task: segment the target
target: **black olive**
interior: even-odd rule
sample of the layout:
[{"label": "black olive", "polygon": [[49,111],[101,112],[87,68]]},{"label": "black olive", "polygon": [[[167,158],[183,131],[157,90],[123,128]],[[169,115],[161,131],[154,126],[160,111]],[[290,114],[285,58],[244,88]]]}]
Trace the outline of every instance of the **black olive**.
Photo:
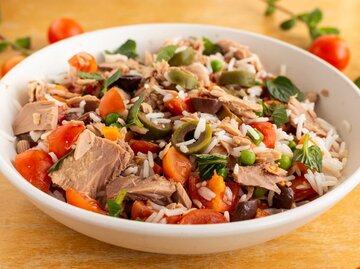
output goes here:
[{"label": "black olive", "polygon": [[293,190],[289,187],[285,186],[279,186],[281,193],[279,194],[275,194],[273,198],[273,206],[271,206],[275,208],[279,208],[290,209],[291,208],[294,202],[294,194]]},{"label": "black olive", "polygon": [[215,114],[219,111],[222,106],[222,104],[219,100],[211,98],[203,97],[190,97],[193,108],[197,111],[204,113]]},{"label": "black olive", "polygon": [[243,202],[239,202],[236,207],[233,214],[231,216],[231,221],[239,221],[251,219],[255,218],[258,206],[258,201],[260,200],[248,200],[250,201]]},{"label": "black olive", "polygon": [[142,79],[142,77],[141,76],[133,75],[122,75],[116,82],[117,85],[122,89],[127,92],[133,92],[138,89],[138,87]]}]

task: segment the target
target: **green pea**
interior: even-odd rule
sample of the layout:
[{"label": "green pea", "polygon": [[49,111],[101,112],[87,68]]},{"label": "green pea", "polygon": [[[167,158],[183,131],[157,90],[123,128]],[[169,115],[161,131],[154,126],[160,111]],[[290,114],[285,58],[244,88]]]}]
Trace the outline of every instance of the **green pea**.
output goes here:
[{"label": "green pea", "polygon": [[242,165],[246,166],[253,165],[255,163],[256,157],[254,152],[249,150],[245,150],[241,152],[241,154],[239,158],[239,163]]},{"label": "green pea", "polygon": [[288,145],[293,152],[296,148],[296,143],[293,141],[289,141],[289,144]]},{"label": "green pea", "polygon": [[120,116],[118,113],[112,113],[108,115],[107,115],[105,119],[105,124],[108,126],[114,123],[116,123]]},{"label": "green pea", "polygon": [[218,72],[222,69],[223,65],[223,63],[219,60],[212,60],[210,64],[211,64],[211,67],[214,73]]},{"label": "green pea", "polygon": [[224,165],[216,169],[217,175],[222,176],[224,180],[227,178],[227,173],[226,166]]},{"label": "green pea", "polygon": [[278,163],[279,167],[285,170],[288,170],[291,166],[292,162],[290,157],[287,155],[282,154],[281,158],[280,159],[276,161]]},{"label": "green pea", "polygon": [[250,132],[247,132],[247,137],[248,135],[256,146],[257,146],[263,141],[264,137],[262,133],[260,132],[255,128],[253,129],[258,133],[259,137],[260,138],[256,139],[252,136]]},{"label": "green pea", "polygon": [[268,191],[268,190],[262,187],[255,187],[253,195],[254,198],[260,198],[265,196]]}]

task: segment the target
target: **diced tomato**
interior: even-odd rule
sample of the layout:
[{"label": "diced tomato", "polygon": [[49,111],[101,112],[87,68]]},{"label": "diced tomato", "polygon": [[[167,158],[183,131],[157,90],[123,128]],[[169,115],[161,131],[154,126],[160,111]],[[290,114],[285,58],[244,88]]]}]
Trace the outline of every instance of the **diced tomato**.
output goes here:
[{"label": "diced tomato", "polygon": [[101,207],[97,201],[89,197],[85,194],[77,191],[69,187],[66,191],[66,197],[67,203],[80,208],[97,213],[104,214],[108,214]]},{"label": "diced tomato", "polygon": [[118,88],[114,87],[107,91],[100,101],[99,108],[100,117],[101,116],[105,120],[106,116],[112,113],[121,113],[125,110],[125,106],[123,98]]},{"label": "diced tomato", "polygon": [[136,154],[139,152],[140,152],[145,154],[149,152],[149,151],[153,153],[159,153],[160,149],[160,147],[156,144],[151,142],[140,140],[131,139],[129,142],[130,147],[131,147],[135,154]]},{"label": "diced tomato", "polygon": [[226,187],[224,180],[222,176],[218,176],[215,172],[211,179],[208,182],[207,187],[217,195],[210,201],[211,205],[211,208],[218,212],[224,212],[228,209],[228,205],[223,201]]},{"label": "diced tomato", "polygon": [[75,68],[79,71],[88,72],[97,72],[98,69],[96,61],[94,57],[90,54],[86,52],[82,52],[75,54],[73,57],[68,60],[68,62],[71,66]]},{"label": "diced tomato", "polygon": [[227,187],[229,187],[232,192],[232,200],[230,205],[227,210],[230,213],[232,213],[234,210],[239,200],[240,188],[239,184],[234,182],[226,182]]},{"label": "diced tomato", "polygon": [[276,139],[276,133],[275,129],[271,123],[269,122],[258,122],[250,124],[253,128],[255,128],[260,132],[263,134],[264,138],[262,142],[269,148],[274,148]]},{"label": "diced tomato", "polygon": [[306,173],[308,169],[308,167],[304,164],[300,162],[295,162],[292,164],[298,166],[298,167],[302,173]]},{"label": "diced tomato", "polygon": [[86,128],[82,125],[78,124],[68,124],[61,126],[56,129],[50,133],[51,134],[47,137],[49,145],[49,152],[54,152],[58,158],[62,158],[65,155],[71,151],[71,146],[75,143],[79,136],[84,130]]},{"label": "diced tomato", "polygon": [[186,104],[188,103],[178,97],[176,97],[164,103],[164,105],[165,109],[169,111],[171,114],[175,116],[182,115],[183,111],[189,111],[192,109]]},{"label": "diced tomato", "polygon": [[162,167],[158,164],[156,163],[154,163],[154,165],[153,169],[154,173],[159,174],[157,175],[162,175],[163,171]]},{"label": "diced tomato", "polygon": [[66,120],[66,112],[65,112],[66,110],[63,106],[59,106],[58,109],[58,125],[62,125],[63,120]]},{"label": "diced tomato", "polygon": [[147,206],[146,206],[144,202],[140,200],[136,200],[133,204],[132,206],[131,213],[131,218],[132,220],[136,220],[138,218],[142,218],[140,219],[144,220],[150,216],[154,211]]},{"label": "diced tomato", "polygon": [[317,195],[316,191],[311,187],[310,183],[306,180],[304,176],[298,176],[293,180],[291,181],[292,185],[290,186],[294,193],[294,198],[295,202],[301,201],[306,199],[310,199],[314,196]]},{"label": "diced tomato", "polygon": [[191,113],[195,112],[195,108],[194,110],[190,96],[187,96],[184,101],[186,105],[187,109],[186,107],[186,111],[190,112]]},{"label": "diced tomato", "polygon": [[29,150],[24,152],[17,155],[15,159],[15,166],[18,172],[28,181],[33,185],[39,189],[45,192],[49,191],[51,180],[48,174],[48,169],[52,166],[53,162],[51,157],[45,152],[41,150],[37,150],[33,149],[34,150]]},{"label": "diced tomato", "polygon": [[167,223],[168,224],[178,224],[179,220],[180,221],[182,217],[181,215],[178,215],[174,216],[166,217]]},{"label": "diced tomato", "polygon": [[182,224],[209,224],[226,223],[227,221],[223,214],[219,213],[212,209],[196,209],[183,216],[181,220],[177,223]]},{"label": "diced tomato", "polygon": [[170,180],[172,180],[176,182],[180,182],[183,186],[185,184],[189,177],[191,172],[192,166],[191,162],[190,161],[187,156],[184,155],[177,151],[175,148],[171,147],[167,152],[163,158],[163,168],[165,176]]}]

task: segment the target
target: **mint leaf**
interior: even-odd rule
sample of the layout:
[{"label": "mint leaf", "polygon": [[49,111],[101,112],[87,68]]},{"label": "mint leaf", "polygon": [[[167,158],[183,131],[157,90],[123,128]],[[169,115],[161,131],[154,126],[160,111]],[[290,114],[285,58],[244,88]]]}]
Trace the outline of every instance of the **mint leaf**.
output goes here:
[{"label": "mint leaf", "polygon": [[177,47],[174,45],[170,45],[165,47],[160,48],[160,49],[158,53],[156,59],[158,62],[163,60],[168,61],[174,56],[175,52]]},{"label": "mint leaf", "polygon": [[9,44],[5,42],[1,43],[0,44],[0,53],[6,50]]},{"label": "mint leaf", "polygon": [[109,86],[115,82],[120,78],[121,74],[121,70],[118,69],[118,70],[109,77],[104,80],[103,87],[101,91],[102,94],[105,94],[107,91]]},{"label": "mint leaf", "polygon": [[297,99],[300,101],[304,100],[303,99],[303,93],[293,84],[291,80],[286,77],[282,76],[278,76],[276,79],[272,80],[267,79],[266,82],[266,86],[271,96],[275,99],[280,101],[284,103],[288,103],[290,97],[293,96],[297,95]]},{"label": "mint leaf", "polygon": [[91,72],[86,72],[78,71],[77,73],[80,78],[85,79],[94,79],[98,81],[100,81],[104,80],[101,74],[96,72],[95,73]]},{"label": "mint leaf", "polygon": [[74,154],[75,150],[76,149],[72,149],[69,153],[65,155],[56,162],[48,169],[48,173],[51,173],[58,170],[60,167],[60,166],[65,159],[70,156]]},{"label": "mint leaf", "polygon": [[356,86],[360,89],[360,77],[358,77],[354,82]]},{"label": "mint leaf", "polygon": [[19,47],[25,49],[30,49],[31,45],[31,41],[30,37],[21,37],[23,38],[19,38],[14,41],[14,44]]},{"label": "mint leaf", "polygon": [[309,147],[308,146],[309,135],[307,133],[304,138],[304,141],[303,146],[301,149],[297,149],[294,151],[293,162],[300,162],[304,164],[310,168],[320,172],[322,171],[322,155],[321,150],[318,146],[314,145],[313,145]]},{"label": "mint leaf", "polygon": [[204,49],[203,53],[204,55],[208,55],[217,54],[215,53],[220,52],[220,47],[208,39],[204,37],[203,38]]},{"label": "mint leaf", "polygon": [[272,122],[278,127],[282,127],[281,126],[289,121],[288,117],[287,112],[284,106],[278,105],[276,105],[272,113],[271,118]]},{"label": "mint leaf", "polygon": [[276,10],[276,8],[273,4],[269,4],[266,9],[264,13],[265,16],[269,16],[273,14]]},{"label": "mint leaf", "polygon": [[291,19],[285,21],[280,24],[280,28],[283,30],[289,30],[295,26],[296,24],[296,17],[292,17]]},{"label": "mint leaf", "polygon": [[109,199],[107,200],[109,215],[113,217],[119,217],[119,215],[123,212],[123,208],[124,209],[122,205],[126,195],[127,191],[126,189],[121,189],[118,194],[115,200],[111,199]]},{"label": "mint leaf", "polygon": [[215,155],[207,154],[195,154],[197,165],[200,171],[199,175],[202,180],[206,180],[211,178],[214,174],[214,170],[216,170],[217,174],[221,176],[222,176],[225,180],[227,176],[226,165],[228,162],[228,157],[224,155],[214,154]]},{"label": "mint leaf", "polygon": [[126,56],[129,58],[135,58],[139,55],[136,52],[136,42],[133,40],[130,39],[128,40],[113,52],[113,54],[121,54]]}]

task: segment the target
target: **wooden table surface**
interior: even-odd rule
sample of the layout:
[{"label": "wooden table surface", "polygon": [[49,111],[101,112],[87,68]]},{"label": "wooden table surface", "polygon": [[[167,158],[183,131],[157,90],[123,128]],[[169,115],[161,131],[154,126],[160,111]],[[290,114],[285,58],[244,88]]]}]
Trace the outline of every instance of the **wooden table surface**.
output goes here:
[{"label": "wooden table surface", "polygon": [[[0,174],[0,268],[151,268],[306,268],[345,268],[356,269],[360,264],[360,185],[333,208],[314,221],[287,235],[263,244],[251,248],[212,255],[182,256],[173,256],[143,253],[112,246],[84,236],[56,222],[33,206]],[[2,12],[2,22],[0,26],[0,34],[10,38],[28,35],[32,37],[34,48],[38,49],[46,45],[46,31],[50,22],[61,15],[77,19],[87,31],[114,26],[141,23],[166,22],[184,22],[210,24],[239,28],[272,36],[305,48],[310,44],[305,27],[299,26],[295,29],[286,33],[279,31],[277,24],[286,17],[279,13],[272,18],[263,18],[264,4],[258,0],[179,0],[173,1],[159,0],[155,1],[143,0],[109,0],[105,1],[75,0],[48,1],[44,0],[0,0],[0,5]],[[304,0],[300,1],[282,0],[283,5],[295,11],[305,11],[319,6],[324,12],[324,25],[332,25],[341,28],[343,36],[351,46],[352,62],[345,72],[352,80],[360,74],[360,37],[359,33],[360,21],[360,0]],[[12,52],[0,53],[0,62],[11,56]]]}]

